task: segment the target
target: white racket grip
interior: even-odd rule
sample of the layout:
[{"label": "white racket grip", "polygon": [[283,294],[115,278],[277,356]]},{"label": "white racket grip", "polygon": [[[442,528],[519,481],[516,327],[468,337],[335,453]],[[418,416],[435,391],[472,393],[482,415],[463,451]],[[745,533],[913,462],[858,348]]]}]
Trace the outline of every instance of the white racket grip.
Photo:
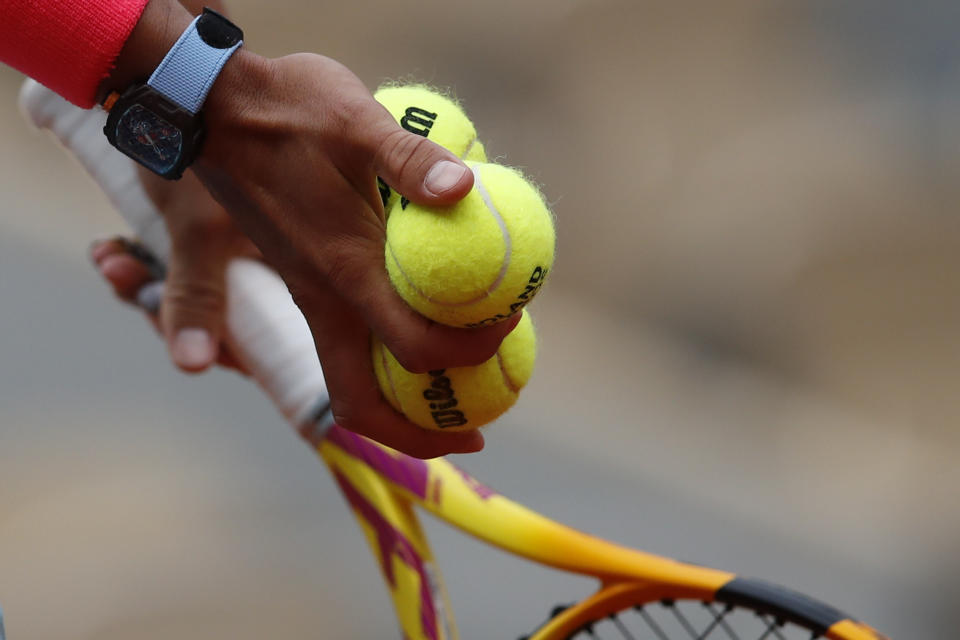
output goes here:
[{"label": "white racket grip", "polygon": [[[307,437],[317,437],[312,431],[318,418],[327,418],[328,397],[324,380],[311,333],[303,315],[293,301],[284,283],[274,271],[254,260],[236,259],[227,268],[227,339],[233,353],[270,397],[287,419]],[[27,80],[21,88],[19,104],[25,117],[36,128],[49,130],[91,175],[142,242],[164,263],[169,257],[170,241],[161,215],[148,197],[138,177],[135,163],[109,145],[103,133],[106,115],[101,109],[83,110],[32,80]]]}]

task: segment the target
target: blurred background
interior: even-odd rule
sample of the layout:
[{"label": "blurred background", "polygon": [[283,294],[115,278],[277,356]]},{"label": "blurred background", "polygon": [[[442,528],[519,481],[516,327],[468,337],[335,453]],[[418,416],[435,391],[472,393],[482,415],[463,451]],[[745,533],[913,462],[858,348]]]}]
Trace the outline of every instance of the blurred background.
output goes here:
[{"label": "blurred background", "polygon": [[[960,295],[960,43],[955,34],[960,4],[934,1],[652,3],[635,0],[552,0],[391,3],[233,0],[230,5],[251,49],[272,56],[309,49],[342,60],[373,88],[387,79],[413,79],[455,89],[492,155],[533,175],[555,206],[560,252],[552,280],[534,306],[542,346],[537,372],[515,409],[487,431],[487,451],[457,461],[496,489],[566,523],[646,550],[785,583],[829,601],[900,639],[955,637],[960,589]],[[50,139],[27,131],[15,109],[19,74],[0,67],[0,595],[10,640],[125,638],[397,638],[387,595],[357,527],[327,473],[245,380],[222,370],[192,379],[175,373],[143,318],[116,304],[86,258],[88,243],[123,228],[97,189]],[[506,558],[429,522],[466,638],[515,638],[535,628],[554,604],[583,597],[591,585]]]}]

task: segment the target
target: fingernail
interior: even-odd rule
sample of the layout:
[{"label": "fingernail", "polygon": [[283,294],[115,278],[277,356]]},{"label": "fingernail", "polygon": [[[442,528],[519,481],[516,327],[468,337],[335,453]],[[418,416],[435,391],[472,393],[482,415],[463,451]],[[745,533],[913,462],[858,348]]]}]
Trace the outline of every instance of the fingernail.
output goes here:
[{"label": "fingernail", "polygon": [[197,328],[186,328],[178,331],[174,339],[171,354],[174,361],[177,365],[189,369],[203,368],[211,363],[215,356],[215,346],[210,335],[206,330]]},{"label": "fingernail", "polygon": [[124,261],[123,254],[106,253],[96,264],[100,272],[106,279],[111,280],[117,277],[121,277],[124,272],[123,267]]},{"label": "fingernail", "polygon": [[485,442],[483,435],[478,430],[469,435],[473,436],[464,440],[458,448],[457,453],[472,453],[480,451],[484,448]]},{"label": "fingernail", "polygon": [[467,170],[463,165],[445,160],[437,163],[431,168],[427,174],[424,182],[424,186],[427,191],[434,195],[440,195],[452,188],[459,182]]},{"label": "fingernail", "polygon": [[523,312],[521,311],[511,316],[506,322],[506,324],[509,328],[508,333],[517,327],[522,318]]},{"label": "fingernail", "polygon": [[89,255],[94,264],[98,266],[101,261],[110,253],[110,239],[99,239],[91,242],[89,249]]},{"label": "fingernail", "polygon": [[138,305],[145,311],[151,314],[156,314],[159,310],[163,295],[164,285],[163,281],[155,281],[146,284],[137,292],[136,301]]}]

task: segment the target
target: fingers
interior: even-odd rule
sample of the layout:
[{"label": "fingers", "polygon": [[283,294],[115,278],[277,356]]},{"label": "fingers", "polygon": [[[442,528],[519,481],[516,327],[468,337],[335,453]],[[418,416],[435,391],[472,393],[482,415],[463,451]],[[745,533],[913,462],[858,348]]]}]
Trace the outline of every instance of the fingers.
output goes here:
[{"label": "fingers", "polygon": [[129,248],[131,243],[121,238],[113,238],[108,240],[98,241],[91,246],[90,257],[103,276],[112,286],[117,297],[127,303],[136,304],[138,294],[143,287],[155,279],[155,275],[147,264],[130,253]]},{"label": "fingers", "polygon": [[122,301],[146,311],[149,321],[159,333],[160,328],[157,316],[163,284],[158,278],[159,263],[135,244],[123,238],[118,237],[107,240],[95,242],[90,248],[90,257],[102,275],[112,287],[116,296]]},{"label": "fingers", "polygon": [[[432,458],[454,453],[471,453],[484,449],[484,438],[479,431],[448,433],[424,429],[412,423],[392,408],[383,398],[375,382],[371,380],[372,370],[359,371],[355,357],[350,357],[344,372],[338,365],[339,360],[326,359],[324,370],[337,373],[327,377],[337,380],[338,384],[331,386],[332,406],[336,423],[349,430],[359,433],[393,448],[418,458]],[[368,354],[361,362],[370,362]],[[367,348],[369,352],[369,341],[364,340]],[[341,387],[341,382],[350,385]]]},{"label": "fingers", "polygon": [[[369,332],[355,312],[340,309],[332,313],[323,313],[324,321],[314,333],[330,386],[336,420],[342,426],[372,438],[395,449],[419,458],[431,458],[453,453],[470,453],[484,448],[484,438],[479,432],[447,433],[425,430],[410,422],[394,410],[382,397],[371,367]],[[155,279],[150,262],[135,244],[120,238],[95,243],[91,250],[91,257],[118,296],[127,303],[155,308],[157,302],[144,304],[149,297],[163,291],[163,283]],[[220,347],[219,365],[240,369],[228,349]],[[165,317],[198,317],[189,311],[184,315],[163,313]],[[332,301],[335,294],[331,294],[331,299],[325,302],[328,308],[336,308]]]},{"label": "fingers", "polygon": [[355,311],[336,303],[338,296],[331,291],[323,302],[328,310],[311,328],[327,381],[335,420],[342,427],[361,434],[415,457],[430,458],[452,453],[468,453],[483,449],[483,436],[478,431],[454,433],[426,430],[412,423],[392,408],[382,396],[373,371],[369,331]]},{"label": "fingers", "polygon": [[190,171],[176,183],[165,181],[141,168],[139,176],[145,191],[164,217],[171,242],[171,249],[160,311],[160,322],[172,361],[185,372],[194,373],[207,369],[220,358],[222,364],[224,350],[220,344],[224,329],[226,302],[226,267],[232,256],[257,256],[251,243],[239,233],[227,212],[210,195],[196,176]]},{"label": "fingers", "polygon": [[226,303],[225,269],[229,258],[226,244],[215,236],[196,232],[173,237],[161,313],[161,322],[172,361],[182,370],[193,373],[205,370],[216,361],[223,328]]},{"label": "fingers", "polygon": [[[207,368],[216,361],[220,351],[219,343],[225,305],[224,264],[225,256],[173,249],[170,262],[170,273],[165,286],[157,280],[143,249],[138,250],[136,245],[120,238],[115,238],[95,245],[91,250],[91,256],[104,278],[109,282],[120,299],[155,313],[159,305],[160,314],[158,327],[166,337],[171,358],[178,367],[189,372],[196,372]],[[158,304],[159,295],[163,296],[163,304]]]},{"label": "fingers", "polygon": [[339,307],[349,304],[360,314],[362,322],[374,332],[407,370],[418,373],[440,368],[478,365],[493,357],[503,339],[519,322],[520,314],[506,321],[486,327],[471,329],[451,327],[434,322],[416,312],[395,291],[384,266],[382,239],[378,242],[344,245],[328,244],[326,253],[334,264],[326,270],[325,279],[339,296],[336,301],[326,302],[325,289],[314,280],[304,285],[290,287],[296,302],[306,315],[311,326],[329,312],[329,303]]},{"label": "fingers", "polygon": [[[179,306],[173,313],[161,313],[166,287],[163,278],[163,271],[157,260],[145,249],[137,243],[119,237],[94,243],[90,250],[91,259],[102,275],[113,288],[118,298],[146,312],[152,324],[165,337],[168,332],[164,331],[161,315],[174,318],[192,317],[191,304]],[[247,372],[224,344],[218,344],[216,364],[247,374]]]},{"label": "fingers", "polygon": [[[416,203],[427,205],[451,205],[463,198],[472,189],[474,177],[472,171],[455,155],[423,136],[404,130],[383,107],[376,105],[370,109],[369,121],[364,128],[370,151],[373,155],[375,171],[386,183],[403,196]],[[370,139],[371,132],[375,135]]]},{"label": "fingers", "polygon": [[[475,329],[457,328],[439,324],[421,315],[404,302],[394,290],[385,273],[380,277],[369,273],[360,291],[367,293],[357,301],[372,328],[405,369],[416,374],[439,368],[480,365],[494,356],[502,341],[520,320],[520,313],[502,323]],[[383,300],[390,300],[393,304],[388,313],[384,313]]]},{"label": "fingers", "polygon": [[[417,313],[402,300],[390,284],[384,265],[383,251],[384,231],[381,223],[375,238],[368,236],[367,241],[327,245],[326,257],[332,262],[326,274],[337,291],[357,307],[368,325],[383,341],[404,367],[413,372],[422,372],[436,368],[477,365],[494,356],[503,339],[519,320],[519,316],[500,324],[478,329],[453,328],[436,323]],[[415,202],[436,205],[453,205],[469,192],[473,185],[473,172],[452,153],[424,137],[402,129],[386,109],[374,101],[364,89],[363,94],[343,102],[348,105],[345,132],[348,138],[360,141],[360,151],[367,156],[373,155],[373,171],[400,194]],[[364,201],[379,203],[368,166],[347,161],[346,166],[362,175],[349,177],[349,171],[341,171]],[[348,210],[351,205],[333,206],[333,211]],[[371,197],[362,186],[367,184],[375,195]],[[353,145],[345,145],[346,149],[357,151]]]}]

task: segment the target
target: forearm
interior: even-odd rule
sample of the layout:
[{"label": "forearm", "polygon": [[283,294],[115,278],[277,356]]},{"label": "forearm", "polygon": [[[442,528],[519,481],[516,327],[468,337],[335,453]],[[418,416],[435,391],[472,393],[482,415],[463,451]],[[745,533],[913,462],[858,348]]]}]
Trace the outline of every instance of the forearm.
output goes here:
[{"label": "forearm", "polygon": [[[192,20],[205,6],[218,10],[223,9],[223,2],[206,0],[150,0],[119,55],[115,69],[101,84],[98,91],[98,102],[114,91],[121,93],[133,83],[146,81]],[[267,60],[241,47],[226,64],[212,87],[204,107],[204,112],[209,138],[218,139],[218,129],[226,128],[269,80]]]},{"label": "forearm", "polygon": [[193,18],[187,9],[176,0],[149,0],[139,20],[126,41],[116,61],[116,65],[108,77],[103,80],[97,92],[97,102],[101,102],[112,91],[122,92],[134,82],[145,80],[159,64],[169,49],[176,41]]},{"label": "forearm", "polygon": [[123,47],[117,59],[115,67],[110,74],[100,85],[97,92],[97,101],[101,102],[112,91],[121,92],[135,82],[145,80],[159,64],[167,52],[195,16],[202,12],[205,6],[224,13],[224,3],[219,0],[149,0],[140,18]]}]

